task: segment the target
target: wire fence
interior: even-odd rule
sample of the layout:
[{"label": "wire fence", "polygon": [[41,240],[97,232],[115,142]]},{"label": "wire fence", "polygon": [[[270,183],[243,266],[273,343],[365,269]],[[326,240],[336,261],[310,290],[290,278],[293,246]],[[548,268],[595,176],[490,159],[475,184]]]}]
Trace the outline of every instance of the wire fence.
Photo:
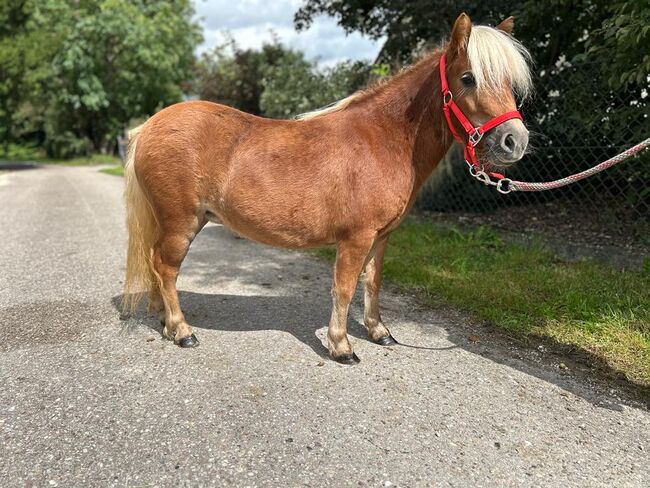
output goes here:
[{"label": "wire fence", "polygon": [[[506,175],[512,179],[537,182],[554,180],[589,168],[617,154],[650,136],[650,89],[612,91],[595,64],[584,64],[559,66],[548,72],[539,73],[536,80],[536,95],[521,108],[531,134],[531,151]],[[453,148],[432,175],[419,198],[419,209],[442,212],[459,212],[463,214],[508,213],[520,215],[525,208],[531,218],[552,220],[568,216],[584,225],[598,227],[600,234],[628,234],[628,242],[650,244],[650,150],[597,175],[560,189],[537,193],[514,193],[502,195],[469,177],[460,148]]]}]

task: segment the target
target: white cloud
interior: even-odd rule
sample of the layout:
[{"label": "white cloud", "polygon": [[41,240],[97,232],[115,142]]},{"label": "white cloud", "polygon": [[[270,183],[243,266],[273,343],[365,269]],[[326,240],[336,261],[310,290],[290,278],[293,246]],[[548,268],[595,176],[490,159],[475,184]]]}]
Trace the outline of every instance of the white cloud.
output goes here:
[{"label": "white cloud", "polygon": [[374,60],[383,41],[374,41],[355,33],[347,35],[336,23],[334,19],[327,17],[317,17],[307,31],[297,33],[293,26],[293,16],[303,2],[300,0],[194,0],[197,16],[204,29],[204,42],[199,48],[199,53],[224,42],[228,31],[241,48],[258,48],[272,37],[271,31],[275,33],[285,45],[304,51],[308,59],[318,59],[321,64],[328,65],[347,59],[357,59]]}]

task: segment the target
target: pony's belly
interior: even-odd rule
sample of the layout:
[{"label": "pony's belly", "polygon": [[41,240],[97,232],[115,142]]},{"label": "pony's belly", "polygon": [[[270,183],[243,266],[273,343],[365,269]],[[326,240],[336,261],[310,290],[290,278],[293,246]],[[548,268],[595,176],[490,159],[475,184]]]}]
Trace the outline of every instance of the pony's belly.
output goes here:
[{"label": "pony's belly", "polygon": [[253,214],[234,210],[228,211],[222,210],[218,211],[209,211],[206,215],[211,222],[222,224],[236,233],[251,240],[278,247],[299,249],[320,246],[335,243],[335,238],[327,233],[319,226],[309,222],[305,219],[295,215],[291,218],[287,218],[287,214],[282,215],[275,212],[264,212]]}]

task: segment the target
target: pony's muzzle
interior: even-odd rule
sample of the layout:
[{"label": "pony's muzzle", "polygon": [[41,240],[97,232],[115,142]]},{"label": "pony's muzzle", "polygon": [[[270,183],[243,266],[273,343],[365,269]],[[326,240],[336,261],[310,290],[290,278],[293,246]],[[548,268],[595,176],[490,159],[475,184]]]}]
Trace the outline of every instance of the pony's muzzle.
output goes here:
[{"label": "pony's muzzle", "polygon": [[486,143],[494,164],[511,164],[520,160],[524,155],[528,145],[529,133],[521,120],[516,119],[505,122],[494,129],[494,134],[487,138]]}]

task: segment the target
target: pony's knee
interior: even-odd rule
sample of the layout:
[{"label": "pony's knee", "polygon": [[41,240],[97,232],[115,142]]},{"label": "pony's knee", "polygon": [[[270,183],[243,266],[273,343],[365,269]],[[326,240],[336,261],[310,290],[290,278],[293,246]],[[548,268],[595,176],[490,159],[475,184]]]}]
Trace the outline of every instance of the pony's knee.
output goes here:
[{"label": "pony's knee", "polygon": [[354,293],[354,288],[348,287],[344,287],[333,285],[331,292],[333,303],[335,307],[340,306],[347,306],[351,301],[353,297]]}]

